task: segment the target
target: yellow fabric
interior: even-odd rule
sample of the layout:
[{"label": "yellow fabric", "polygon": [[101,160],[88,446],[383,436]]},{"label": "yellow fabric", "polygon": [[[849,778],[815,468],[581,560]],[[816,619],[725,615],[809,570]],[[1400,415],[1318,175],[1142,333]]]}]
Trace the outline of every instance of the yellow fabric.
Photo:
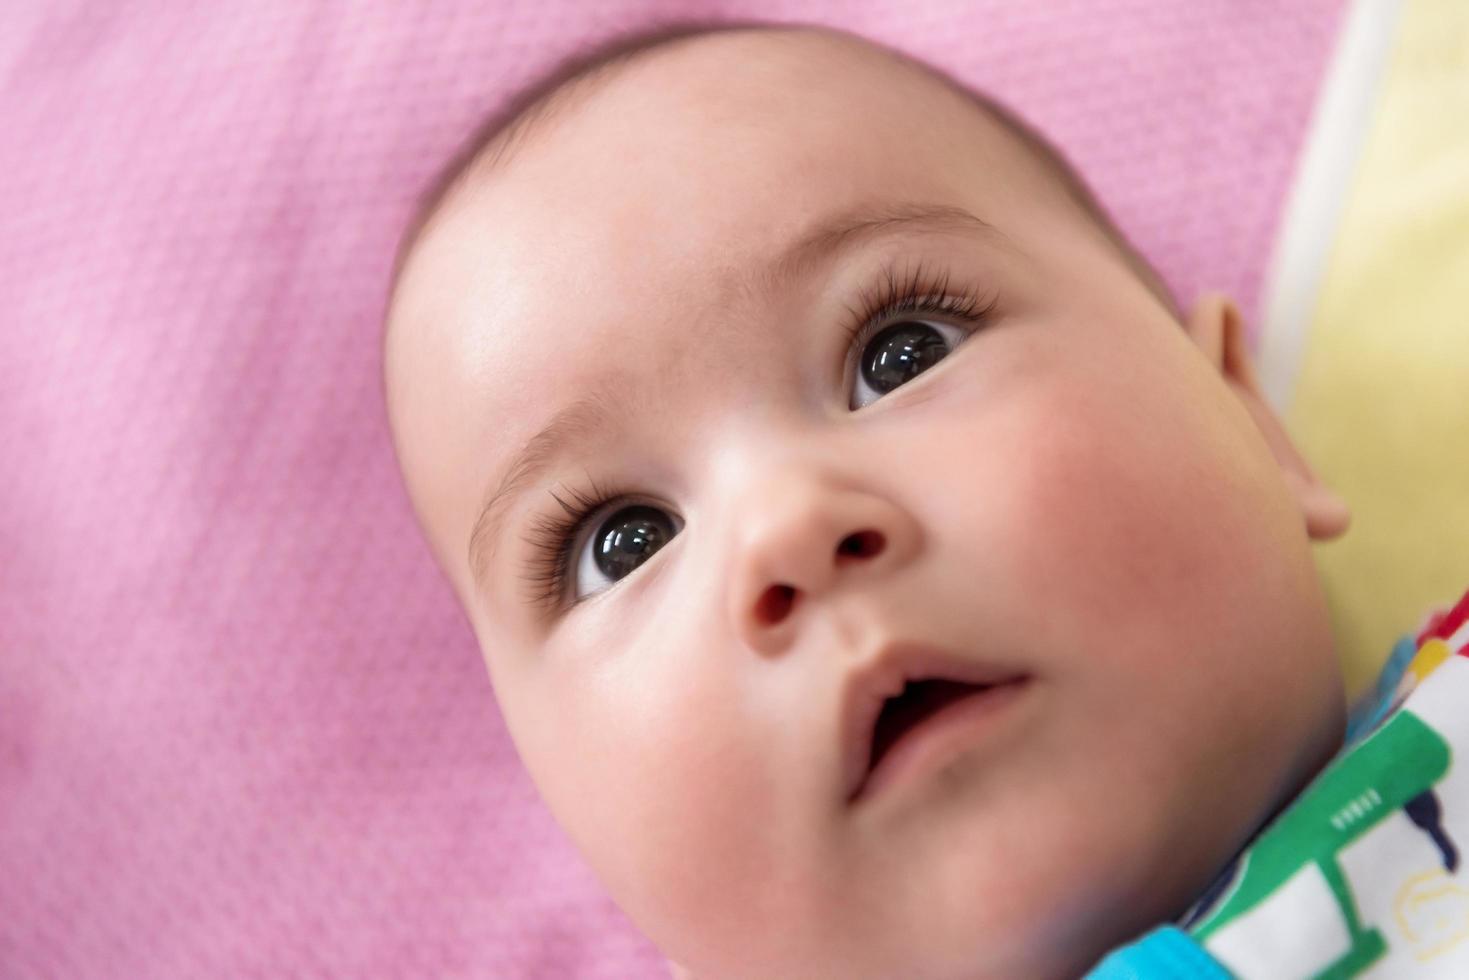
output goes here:
[{"label": "yellow fabric", "polygon": [[1353,509],[1353,525],[1343,538],[1315,549],[1336,627],[1349,692],[1355,694],[1371,682],[1397,636],[1417,626],[1427,607],[1451,602],[1469,584],[1469,4],[1462,0],[1405,0],[1364,147],[1331,253],[1286,423],[1319,476],[1343,495]]}]

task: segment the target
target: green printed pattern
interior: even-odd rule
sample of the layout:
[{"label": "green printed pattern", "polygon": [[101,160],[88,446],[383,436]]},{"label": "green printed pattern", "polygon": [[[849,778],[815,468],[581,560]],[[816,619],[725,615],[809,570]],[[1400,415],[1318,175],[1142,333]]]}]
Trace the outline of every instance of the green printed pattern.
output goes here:
[{"label": "green printed pattern", "polygon": [[[1364,927],[1351,889],[1337,861],[1337,853],[1394,812],[1426,795],[1448,770],[1451,754],[1449,743],[1409,710],[1404,709],[1328,768],[1248,849],[1240,875],[1216,909],[1190,931],[1203,944],[1210,936],[1263,901],[1306,865],[1314,862],[1330,885],[1351,940],[1350,950],[1320,975],[1324,977],[1350,977],[1360,972],[1381,956],[1387,947],[1379,929]],[[1430,802],[1429,810],[1436,813],[1436,804]]]}]

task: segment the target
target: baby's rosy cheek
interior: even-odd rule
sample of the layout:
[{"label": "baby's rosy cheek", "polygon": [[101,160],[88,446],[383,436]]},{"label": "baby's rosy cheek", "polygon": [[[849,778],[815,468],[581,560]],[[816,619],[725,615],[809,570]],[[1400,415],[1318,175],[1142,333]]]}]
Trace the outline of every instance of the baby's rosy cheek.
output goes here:
[{"label": "baby's rosy cheek", "polygon": [[[1014,557],[1017,579],[1080,632],[1103,627],[1120,643],[1119,631],[1170,628],[1170,610],[1178,605],[1181,587],[1210,580],[1225,554],[1220,530],[1202,521],[1197,503],[1216,476],[1207,460],[1191,455],[1189,435],[1174,419],[1146,417],[1134,407],[1110,399],[1107,392],[1076,388],[1053,390],[1044,400],[1044,410],[1035,413],[1026,452],[1017,456],[1011,500],[1017,512],[1012,516]],[[1069,640],[1094,644],[1098,638],[1079,632]]]}]

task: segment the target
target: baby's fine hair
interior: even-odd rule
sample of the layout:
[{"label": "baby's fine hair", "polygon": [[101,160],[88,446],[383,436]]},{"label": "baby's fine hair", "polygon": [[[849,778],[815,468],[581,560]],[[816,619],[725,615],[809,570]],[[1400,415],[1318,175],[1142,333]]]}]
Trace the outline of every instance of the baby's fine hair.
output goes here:
[{"label": "baby's fine hair", "polygon": [[[400,239],[392,275],[395,284],[411,251],[438,214],[465,184],[502,166],[537,125],[543,125],[577,95],[621,67],[656,49],[716,33],[769,30],[819,30],[840,34],[830,27],[740,20],[736,22],[681,22],[664,24],[615,37],[565,59],[510,97],[482,121],[426,186]],[[1041,134],[996,99],[960,83],[942,71],[905,54],[863,38],[862,42],[911,64],[965,98],[1007,130],[1107,238],[1147,288],[1176,320],[1179,315],[1179,304],[1160,274],[1130,243],[1065,156]]]}]

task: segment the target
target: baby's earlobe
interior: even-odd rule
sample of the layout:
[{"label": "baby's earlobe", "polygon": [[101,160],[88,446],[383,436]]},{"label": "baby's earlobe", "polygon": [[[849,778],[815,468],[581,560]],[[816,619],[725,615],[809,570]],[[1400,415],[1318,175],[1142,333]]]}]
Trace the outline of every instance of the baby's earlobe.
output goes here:
[{"label": "baby's earlobe", "polygon": [[1308,538],[1318,541],[1331,540],[1341,536],[1348,528],[1351,522],[1351,514],[1349,506],[1344,499],[1312,474],[1307,479],[1292,470],[1286,470],[1286,478],[1295,493],[1305,521]]}]

